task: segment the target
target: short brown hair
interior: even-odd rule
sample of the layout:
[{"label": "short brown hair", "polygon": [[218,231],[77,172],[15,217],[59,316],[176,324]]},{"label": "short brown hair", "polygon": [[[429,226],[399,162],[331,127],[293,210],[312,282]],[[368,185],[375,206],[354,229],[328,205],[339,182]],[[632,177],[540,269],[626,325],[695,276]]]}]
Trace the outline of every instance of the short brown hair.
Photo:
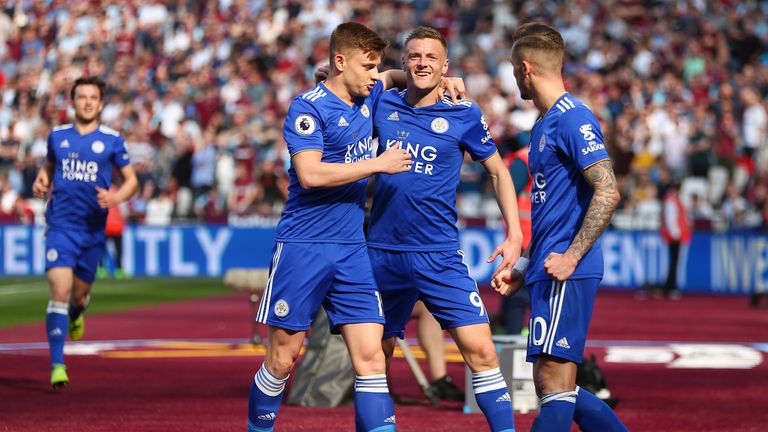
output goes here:
[{"label": "short brown hair", "polygon": [[106,87],[106,83],[99,78],[94,76],[89,76],[87,77],[82,77],[77,79],[73,85],[70,91],[70,96],[73,101],[75,98],[76,88],[81,85],[96,85],[99,91],[100,99],[103,99]]},{"label": "short brown hair", "polygon": [[445,39],[441,33],[437,30],[431,27],[425,26],[419,26],[411,32],[408,36],[405,41],[405,46],[407,46],[409,42],[415,39],[434,39],[440,41],[447,54],[447,43]]},{"label": "short brown hair", "polygon": [[525,58],[529,58],[533,52],[538,52],[544,54],[544,59],[539,58],[536,62],[542,67],[549,69],[556,68],[558,73],[562,68],[564,59],[565,47],[563,39],[560,33],[554,28],[546,24],[537,22],[531,22],[524,24],[517,29],[513,36],[513,52],[517,53]]},{"label": "short brown hair", "polygon": [[374,53],[382,57],[389,44],[386,40],[382,39],[376,32],[361,24],[353,22],[347,22],[341,24],[332,32],[330,40],[330,63],[333,64],[333,57],[337,54],[345,52],[351,49],[358,49],[365,53]]}]

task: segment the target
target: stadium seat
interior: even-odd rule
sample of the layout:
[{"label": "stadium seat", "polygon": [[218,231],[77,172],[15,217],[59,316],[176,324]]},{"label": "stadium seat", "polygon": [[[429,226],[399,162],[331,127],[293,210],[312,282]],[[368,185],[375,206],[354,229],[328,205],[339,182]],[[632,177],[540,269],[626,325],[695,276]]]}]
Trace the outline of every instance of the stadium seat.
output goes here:
[{"label": "stadium seat", "polygon": [[709,197],[710,203],[719,203],[723,197],[727,185],[729,180],[729,176],[728,169],[722,166],[712,166],[708,172],[708,178],[710,186],[709,193]]},{"label": "stadium seat", "polygon": [[707,179],[699,177],[686,177],[681,184],[681,192],[680,190],[681,200],[689,209],[693,201],[691,196],[696,195],[702,197],[709,197],[709,182]]}]

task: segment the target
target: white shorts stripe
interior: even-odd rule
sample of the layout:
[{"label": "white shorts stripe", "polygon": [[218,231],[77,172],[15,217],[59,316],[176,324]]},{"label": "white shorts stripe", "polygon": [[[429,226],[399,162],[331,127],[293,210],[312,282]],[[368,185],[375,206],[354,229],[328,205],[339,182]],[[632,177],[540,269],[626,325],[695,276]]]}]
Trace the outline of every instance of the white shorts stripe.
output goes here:
[{"label": "white shorts stripe", "polygon": [[546,349],[549,342],[551,336],[550,333],[552,330],[552,324],[551,326],[552,318],[555,313],[556,295],[557,293],[556,282],[553,280],[550,287],[549,302],[549,322],[545,334],[544,343],[542,349],[542,351],[546,353]]},{"label": "white shorts stripe", "polygon": [[565,294],[566,281],[563,281],[562,284],[556,284],[557,294],[555,301],[555,314],[550,317],[551,332],[549,336],[549,340],[545,343],[544,352],[550,354],[552,353],[552,348],[554,343],[555,337],[559,323],[560,316],[562,312],[563,302]]},{"label": "white shorts stripe", "polygon": [[276,250],[272,262],[272,267],[262,298],[256,320],[258,322],[266,324],[266,322],[270,308],[271,295],[274,278],[278,265],[281,252],[283,247],[283,243],[279,242],[276,245]]}]

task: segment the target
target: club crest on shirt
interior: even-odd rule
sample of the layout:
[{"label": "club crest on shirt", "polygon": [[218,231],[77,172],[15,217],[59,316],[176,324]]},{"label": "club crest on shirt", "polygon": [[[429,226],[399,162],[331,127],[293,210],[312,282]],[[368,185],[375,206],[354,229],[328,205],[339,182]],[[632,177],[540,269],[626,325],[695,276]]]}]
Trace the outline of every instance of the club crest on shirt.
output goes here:
[{"label": "club crest on shirt", "polygon": [[312,134],[315,130],[316,126],[314,118],[310,115],[302,114],[297,117],[294,123],[294,128],[297,133],[301,135],[308,135]]},{"label": "club crest on shirt", "polygon": [[431,123],[431,128],[434,132],[439,133],[444,133],[449,129],[449,125],[447,120],[441,117],[440,117],[433,119]]},{"label": "club crest on shirt", "polygon": [[370,117],[370,113],[369,109],[366,104],[363,104],[360,110],[361,114],[365,117],[368,118]]},{"label": "club crest on shirt", "polygon": [[46,254],[46,257],[49,262],[53,262],[57,260],[58,256],[58,254],[57,250],[52,248],[53,249],[49,249]]},{"label": "club crest on shirt", "polygon": [[92,143],[91,148],[91,149],[94,153],[99,154],[103,152],[105,148],[105,146],[103,142],[97,140]]},{"label": "club crest on shirt", "polygon": [[546,144],[546,138],[544,134],[542,134],[540,139],[539,142],[538,148],[540,152],[543,151],[544,148]]},{"label": "club crest on shirt", "polygon": [[290,312],[290,308],[288,304],[284,299],[281,299],[276,302],[274,309],[275,314],[279,317],[285,317]]}]

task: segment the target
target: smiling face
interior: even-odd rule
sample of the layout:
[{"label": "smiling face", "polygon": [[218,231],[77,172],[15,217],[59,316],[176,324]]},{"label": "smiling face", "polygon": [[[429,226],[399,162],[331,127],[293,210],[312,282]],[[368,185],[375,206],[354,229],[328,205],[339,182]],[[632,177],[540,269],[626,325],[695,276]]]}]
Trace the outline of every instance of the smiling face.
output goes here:
[{"label": "smiling face", "polygon": [[81,84],[76,87],[74,93],[73,105],[75,112],[75,118],[78,123],[86,124],[91,123],[97,120],[103,108],[103,103],[100,91],[98,86],[93,84]]},{"label": "smiling face", "polygon": [[421,39],[412,39],[406,45],[402,61],[403,70],[405,71],[409,88],[414,88],[429,91],[438,86],[443,76],[447,72],[448,66],[448,62],[446,49],[439,40],[430,38],[423,38]]},{"label": "smiling face", "polygon": [[381,55],[373,51],[364,52],[358,49],[351,49],[343,54],[338,54],[336,60],[338,68],[343,70],[344,83],[348,91],[352,97],[367,97],[375,85],[380,79],[378,67],[381,62]]}]

